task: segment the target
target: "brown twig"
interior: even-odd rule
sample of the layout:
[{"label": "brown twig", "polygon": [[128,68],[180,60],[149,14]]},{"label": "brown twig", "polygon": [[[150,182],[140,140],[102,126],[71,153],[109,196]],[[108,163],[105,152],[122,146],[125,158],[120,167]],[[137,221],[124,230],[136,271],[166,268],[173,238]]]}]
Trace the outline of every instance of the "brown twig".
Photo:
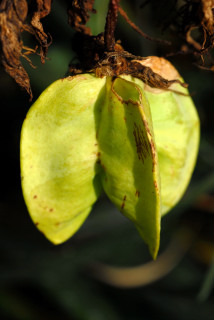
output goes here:
[{"label": "brown twig", "polygon": [[167,45],[171,45],[171,42],[170,42],[166,40],[159,39],[151,37],[145,33],[137,26],[132,22],[125,11],[119,6],[119,12],[121,15],[126,21],[133,29],[134,30],[146,39],[152,41],[153,41]]},{"label": "brown twig", "polygon": [[114,34],[117,22],[118,13],[119,5],[120,0],[110,0],[109,5],[106,21],[105,27],[104,38],[105,45],[105,49],[107,52],[111,52],[115,50],[115,39]]}]

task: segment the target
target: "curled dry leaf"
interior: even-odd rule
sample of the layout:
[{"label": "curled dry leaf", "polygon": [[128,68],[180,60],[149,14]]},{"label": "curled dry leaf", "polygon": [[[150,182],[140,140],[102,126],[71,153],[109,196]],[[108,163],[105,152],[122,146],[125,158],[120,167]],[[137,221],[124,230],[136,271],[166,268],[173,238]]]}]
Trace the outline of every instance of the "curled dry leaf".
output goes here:
[{"label": "curled dry leaf", "polygon": [[49,44],[48,40],[48,36],[44,31],[43,26],[40,20],[49,14],[51,10],[51,4],[52,0],[37,0],[37,11],[33,13],[33,16],[31,20],[31,25],[33,29],[34,33],[35,36],[40,45],[40,50],[41,62],[43,63],[45,62],[45,58],[47,54]]},{"label": "curled dry leaf", "polygon": [[1,31],[0,36],[2,47],[2,62],[4,67],[6,71],[18,84],[18,85],[26,90],[32,99],[32,93],[30,85],[30,81],[28,76],[20,60],[22,54],[22,50],[23,44],[21,38],[21,31],[28,12],[28,6],[26,0],[20,0],[12,1],[4,0],[0,5],[0,23]]},{"label": "curled dry leaf", "polygon": [[[32,94],[29,77],[22,64],[19,58],[24,57],[31,64],[30,60],[27,56],[28,53],[36,53],[35,49],[26,48],[23,43],[21,36],[22,32],[26,31],[34,35],[40,46],[40,52],[41,62],[44,63],[48,48],[48,36],[44,31],[40,19],[48,15],[51,9],[51,0],[37,0],[37,9],[33,12],[28,12],[28,4],[26,0],[3,0],[0,5],[0,37],[2,49],[2,62],[6,72],[18,83],[18,85],[26,90],[32,100]],[[29,25],[25,23],[27,16],[33,16]]]},{"label": "curled dry leaf", "polygon": [[90,17],[90,12],[94,13],[97,12],[93,8],[94,0],[79,0],[71,1],[67,0],[68,6],[68,21],[71,26],[75,31],[90,35],[91,33],[90,28],[85,26]]},{"label": "curled dry leaf", "polygon": [[208,33],[213,37],[214,29],[214,12],[213,14],[214,6],[214,0],[201,0],[202,5],[202,9],[203,15],[202,22],[204,23],[205,27],[206,28]]},{"label": "curled dry leaf", "polygon": [[[182,5],[178,14],[180,21],[180,26],[178,22],[178,25],[180,30],[180,34],[186,36],[186,42],[188,46],[192,49],[195,56],[199,56],[201,61],[197,65],[203,68],[205,64],[209,65],[203,69],[213,70],[212,50],[214,45],[214,1],[212,0],[189,1],[185,0],[183,7]],[[198,31],[197,37],[194,36],[192,31],[196,30]],[[204,58],[208,55],[210,57],[206,58],[206,63]]]},{"label": "curled dry leaf", "polygon": [[[166,55],[168,56],[179,54],[190,54],[196,62],[195,64],[199,67],[206,70],[214,70],[213,59],[214,35],[214,0],[185,0],[181,1],[177,0],[165,0],[157,2],[156,0],[152,0],[148,1],[144,1],[144,5],[150,5],[156,20],[157,25],[162,25],[163,31],[169,30],[170,34],[174,34],[174,41],[172,37],[173,48],[171,48],[171,52]],[[178,41],[178,37],[181,39]]]}]

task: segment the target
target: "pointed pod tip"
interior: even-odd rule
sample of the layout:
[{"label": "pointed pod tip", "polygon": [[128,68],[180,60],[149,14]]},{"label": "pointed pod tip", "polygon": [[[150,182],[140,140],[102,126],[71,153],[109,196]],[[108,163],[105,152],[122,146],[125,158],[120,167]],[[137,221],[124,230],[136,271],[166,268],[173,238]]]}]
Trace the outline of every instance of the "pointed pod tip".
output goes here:
[{"label": "pointed pod tip", "polygon": [[160,232],[152,242],[150,240],[149,244],[147,241],[147,243],[149,250],[150,253],[153,260],[156,260],[159,250],[160,242]]},{"label": "pointed pod tip", "polygon": [[158,254],[159,248],[159,244],[156,248],[152,248],[150,249],[149,247],[149,250],[153,260],[156,260]]},{"label": "pointed pod tip", "polygon": [[59,245],[67,241],[70,237],[70,236],[63,237],[60,233],[58,234],[56,233],[55,235],[52,231],[52,233],[46,233],[48,232],[44,233],[43,231],[39,230],[51,243],[52,244],[56,246],[57,245]]}]

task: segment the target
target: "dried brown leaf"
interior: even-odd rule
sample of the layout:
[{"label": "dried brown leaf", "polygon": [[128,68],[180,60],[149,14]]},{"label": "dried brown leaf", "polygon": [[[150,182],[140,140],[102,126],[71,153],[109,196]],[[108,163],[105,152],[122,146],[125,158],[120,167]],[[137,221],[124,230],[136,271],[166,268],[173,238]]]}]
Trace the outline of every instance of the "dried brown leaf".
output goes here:
[{"label": "dried brown leaf", "polygon": [[[3,0],[0,4],[0,36],[2,56],[2,63],[6,71],[17,83],[20,87],[26,90],[32,100],[32,93],[30,85],[30,80],[20,60],[22,56],[28,61],[31,66],[33,66],[29,57],[28,56],[29,54],[36,53],[37,49],[28,48],[24,46],[21,36],[22,32],[26,31],[34,35],[40,47],[40,52],[41,62],[44,63],[49,44],[48,41],[48,35],[44,32],[42,24],[40,20],[47,15],[48,15],[51,9],[51,0],[35,0],[37,5],[36,11],[28,13],[28,2],[25,0]],[[32,15],[31,24],[29,25],[25,23],[28,14]]]},{"label": "dried brown leaf", "polygon": [[75,0],[71,1],[69,0],[67,1],[68,5],[68,21],[70,25],[75,31],[84,33],[85,34],[90,36],[91,32],[90,28],[85,26],[90,17],[90,13],[96,13],[95,9],[93,8],[94,2],[94,0]]},{"label": "dried brown leaf", "polygon": [[23,23],[27,15],[28,6],[26,0],[3,0],[0,6],[0,29],[1,27],[0,37],[2,49],[2,63],[7,73],[18,83],[20,87],[24,88],[29,94],[32,99],[32,93],[30,85],[30,81],[28,76],[23,66],[20,61],[20,57],[22,54],[22,48],[23,44],[21,38],[21,32],[23,25]]},{"label": "dried brown leaf", "polygon": [[40,50],[41,62],[43,63],[45,62],[45,58],[47,54],[48,48],[50,44],[48,41],[49,36],[44,32],[43,26],[40,20],[49,14],[51,10],[51,6],[52,0],[36,0],[37,4],[37,9],[36,13],[35,11],[31,20],[31,25],[34,31],[35,36],[38,41],[40,45]]}]

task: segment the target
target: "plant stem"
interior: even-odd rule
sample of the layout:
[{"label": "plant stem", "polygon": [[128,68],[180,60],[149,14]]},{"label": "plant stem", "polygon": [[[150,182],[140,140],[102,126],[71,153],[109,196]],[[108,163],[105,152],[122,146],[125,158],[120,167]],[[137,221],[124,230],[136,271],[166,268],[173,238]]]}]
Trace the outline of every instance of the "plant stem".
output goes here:
[{"label": "plant stem", "polygon": [[108,52],[114,51],[115,45],[115,39],[114,34],[117,22],[118,12],[119,4],[120,0],[110,0],[109,3],[108,11],[106,19],[105,29],[104,36],[105,46],[105,50]]}]

